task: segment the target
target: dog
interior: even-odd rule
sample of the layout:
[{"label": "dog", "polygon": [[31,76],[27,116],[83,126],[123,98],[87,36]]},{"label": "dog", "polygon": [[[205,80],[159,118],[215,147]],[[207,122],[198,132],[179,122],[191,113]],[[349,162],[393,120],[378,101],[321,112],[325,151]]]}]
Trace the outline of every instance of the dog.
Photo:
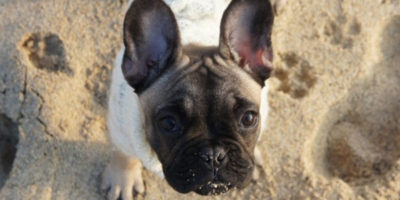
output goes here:
[{"label": "dog", "polygon": [[108,199],[116,199],[120,197],[125,200],[133,199],[133,190],[142,194],[145,189],[142,176],[143,166],[166,180],[171,187],[181,193],[195,192],[202,195],[217,195],[228,191],[232,188],[243,188],[247,186],[256,172],[256,165],[262,159],[256,145],[265,125],[268,109],[267,91],[268,87],[267,80],[271,73],[273,56],[271,40],[271,34],[274,18],[272,7],[268,0],[232,0],[224,12],[221,20],[219,42],[218,46],[203,46],[196,44],[182,45],[177,22],[171,8],[163,0],[135,0],[128,9],[123,24],[123,38],[124,46],[117,58],[116,66],[113,71],[109,102],[108,127],[113,150],[110,160],[103,174],[101,187],[108,191]]}]

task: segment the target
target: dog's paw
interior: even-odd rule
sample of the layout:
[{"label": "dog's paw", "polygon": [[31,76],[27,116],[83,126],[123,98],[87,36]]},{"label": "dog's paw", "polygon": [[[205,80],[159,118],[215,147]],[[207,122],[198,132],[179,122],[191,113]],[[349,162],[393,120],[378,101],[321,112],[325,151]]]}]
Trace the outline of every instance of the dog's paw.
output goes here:
[{"label": "dog's paw", "polygon": [[110,162],[106,168],[103,174],[101,188],[107,192],[107,200],[117,200],[119,197],[123,200],[133,200],[133,190],[141,194],[145,192],[145,188],[142,176],[142,171],[143,167],[141,162],[137,159],[132,159],[117,152],[112,157]]}]

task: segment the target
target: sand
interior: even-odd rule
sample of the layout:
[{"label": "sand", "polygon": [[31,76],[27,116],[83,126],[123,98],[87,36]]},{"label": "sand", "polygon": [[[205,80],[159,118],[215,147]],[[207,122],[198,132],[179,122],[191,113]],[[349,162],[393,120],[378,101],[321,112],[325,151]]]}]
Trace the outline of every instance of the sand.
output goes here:
[{"label": "sand", "polygon": [[[221,196],[203,197],[193,193],[179,194],[169,187],[165,180],[160,179],[148,171],[144,172],[146,191],[145,195],[138,195],[137,199],[400,199],[400,2],[396,0],[359,1],[355,0],[344,1],[338,0],[321,1],[316,0],[288,1],[276,18],[272,37],[275,57],[275,70],[270,80],[268,127],[260,142],[264,163],[261,179],[242,191],[235,190]],[[111,71],[114,59],[121,45],[121,27],[127,0],[83,1],[47,0],[37,1],[13,0],[1,0],[0,8],[0,199],[104,199],[105,193],[99,190],[100,175],[109,159],[111,147],[108,140],[106,124],[107,100]]]}]

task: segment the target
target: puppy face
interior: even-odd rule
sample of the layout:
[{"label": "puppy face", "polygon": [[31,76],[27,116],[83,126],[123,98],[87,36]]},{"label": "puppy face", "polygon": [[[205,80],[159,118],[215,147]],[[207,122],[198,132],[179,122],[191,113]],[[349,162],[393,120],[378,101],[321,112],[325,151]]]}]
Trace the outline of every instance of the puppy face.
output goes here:
[{"label": "puppy face", "polygon": [[234,63],[219,62],[209,57],[201,59],[192,58],[193,63],[184,66],[178,72],[172,70],[168,72],[148,89],[139,96],[145,115],[145,128],[151,145],[156,152],[163,166],[164,173],[168,182],[179,192],[195,191],[201,194],[218,193],[226,191],[233,186],[242,187],[248,183],[254,164],[253,152],[259,132],[258,114],[260,101],[261,86],[254,81],[245,72],[231,68]]},{"label": "puppy face", "polygon": [[142,108],[144,120],[144,129],[150,144],[156,153],[163,166],[163,170],[168,183],[176,190],[183,193],[194,191],[203,195],[224,193],[233,187],[243,188],[249,183],[254,166],[254,149],[260,130],[259,111],[262,85],[271,70],[272,53],[270,41],[270,34],[273,18],[269,1],[255,0],[244,1],[233,0],[225,12],[221,25],[220,47],[206,47],[192,46],[181,48],[176,21],[170,9],[160,0],[136,0],[128,11],[124,25],[124,39],[126,50],[122,66],[123,72],[127,81],[138,93]]}]

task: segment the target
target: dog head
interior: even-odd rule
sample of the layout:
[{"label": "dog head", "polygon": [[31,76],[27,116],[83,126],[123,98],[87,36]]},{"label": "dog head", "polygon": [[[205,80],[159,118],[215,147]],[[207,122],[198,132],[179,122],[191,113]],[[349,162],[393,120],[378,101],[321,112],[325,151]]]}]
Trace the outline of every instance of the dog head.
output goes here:
[{"label": "dog head", "polygon": [[194,191],[200,194],[217,194],[228,191],[232,187],[242,188],[249,184],[254,166],[254,150],[260,131],[259,111],[260,107],[261,90],[272,68],[272,51],[270,38],[273,21],[273,15],[270,3],[266,0],[233,0],[223,14],[220,31],[220,43],[218,47],[203,47],[192,45],[181,47],[178,26],[171,10],[162,0],[136,0],[128,10],[124,23],[124,44],[126,48],[122,65],[122,71],[127,82],[134,88],[140,99],[145,133],[149,143],[162,163],[164,174],[169,184],[176,190],[183,193]]}]

